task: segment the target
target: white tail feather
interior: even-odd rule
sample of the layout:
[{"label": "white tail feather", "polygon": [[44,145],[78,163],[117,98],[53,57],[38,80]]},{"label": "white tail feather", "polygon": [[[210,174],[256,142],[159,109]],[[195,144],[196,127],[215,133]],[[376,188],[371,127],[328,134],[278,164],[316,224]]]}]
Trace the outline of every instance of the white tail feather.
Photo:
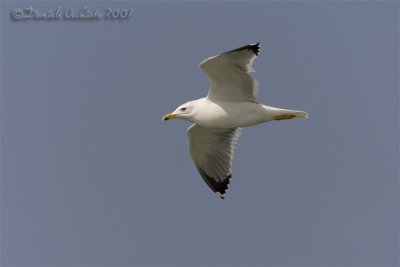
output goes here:
[{"label": "white tail feather", "polygon": [[303,111],[297,111],[293,112],[293,116],[294,115],[297,117],[295,118],[300,118],[307,119],[308,117],[308,113]]}]

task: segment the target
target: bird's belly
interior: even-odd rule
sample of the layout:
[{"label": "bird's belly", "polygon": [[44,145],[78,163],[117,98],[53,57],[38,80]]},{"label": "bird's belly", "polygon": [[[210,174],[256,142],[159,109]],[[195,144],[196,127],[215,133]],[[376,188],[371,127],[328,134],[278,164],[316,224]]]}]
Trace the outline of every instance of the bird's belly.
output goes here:
[{"label": "bird's belly", "polygon": [[247,102],[222,102],[216,103],[212,102],[211,104],[207,105],[201,114],[197,119],[196,117],[196,123],[205,127],[220,128],[229,128],[246,127],[258,124],[266,121],[265,111],[260,104]]}]

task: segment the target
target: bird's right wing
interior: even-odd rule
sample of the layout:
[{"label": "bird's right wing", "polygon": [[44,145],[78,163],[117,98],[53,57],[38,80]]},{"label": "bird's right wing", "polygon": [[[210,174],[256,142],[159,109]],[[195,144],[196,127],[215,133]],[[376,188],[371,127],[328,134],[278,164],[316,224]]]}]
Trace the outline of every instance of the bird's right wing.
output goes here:
[{"label": "bird's right wing", "polygon": [[189,150],[191,156],[200,174],[209,187],[222,198],[223,198],[229,183],[229,178],[231,178],[231,166],[233,157],[234,149],[241,132],[241,128],[224,129],[216,128],[208,128],[194,124],[188,128]]},{"label": "bird's right wing", "polygon": [[254,43],[256,44],[247,45],[207,59],[200,63],[200,67],[206,74],[210,82],[210,86],[208,94],[208,98],[213,101],[238,102],[257,102],[257,94],[258,82],[249,75],[249,72],[254,71],[251,65],[258,54],[260,49],[259,43]]}]

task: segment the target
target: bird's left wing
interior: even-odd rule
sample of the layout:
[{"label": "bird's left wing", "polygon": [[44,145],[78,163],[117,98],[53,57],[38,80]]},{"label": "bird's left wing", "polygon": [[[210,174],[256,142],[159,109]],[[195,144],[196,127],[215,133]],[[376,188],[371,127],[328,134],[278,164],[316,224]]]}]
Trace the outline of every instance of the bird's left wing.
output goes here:
[{"label": "bird's left wing", "polygon": [[216,128],[208,128],[194,124],[188,128],[189,150],[191,156],[200,174],[209,187],[223,199],[229,183],[229,178],[231,178],[231,167],[233,156],[235,146],[240,135],[241,129],[239,128],[226,129]]},{"label": "bird's left wing", "polygon": [[207,59],[200,63],[200,67],[206,74],[210,82],[210,86],[208,94],[208,98],[213,101],[238,102],[257,102],[257,94],[258,82],[248,74],[254,70],[251,65],[254,60],[259,53],[260,47],[259,42],[241,47]]}]

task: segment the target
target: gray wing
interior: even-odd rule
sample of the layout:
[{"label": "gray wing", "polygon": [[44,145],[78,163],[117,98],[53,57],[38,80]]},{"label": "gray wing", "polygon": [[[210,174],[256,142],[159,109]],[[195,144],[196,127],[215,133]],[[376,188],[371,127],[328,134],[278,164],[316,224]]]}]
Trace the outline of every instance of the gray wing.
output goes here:
[{"label": "gray wing", "polygon": [[231,177],[231,169],[234,150],[235,146],[240,135],[241,129],[239,128],[228,129],[208,128],[194,124],[188,128],[189,150],[191,156],[200,174],[209,187],[223,199]]},{"label": "gray wing", "polygon": [[248,73],[254,71],[251,65],[254,60],[259,53],[260,47],[259,43],[244,46],[207,59],[200,63],[200,67],[206,74],[210,82],[210,86],[208,94],[208,99],[215,101],[241,102],[245,101],[252,102],[257,102],[257,94],[258,82],[251,77]]}]

